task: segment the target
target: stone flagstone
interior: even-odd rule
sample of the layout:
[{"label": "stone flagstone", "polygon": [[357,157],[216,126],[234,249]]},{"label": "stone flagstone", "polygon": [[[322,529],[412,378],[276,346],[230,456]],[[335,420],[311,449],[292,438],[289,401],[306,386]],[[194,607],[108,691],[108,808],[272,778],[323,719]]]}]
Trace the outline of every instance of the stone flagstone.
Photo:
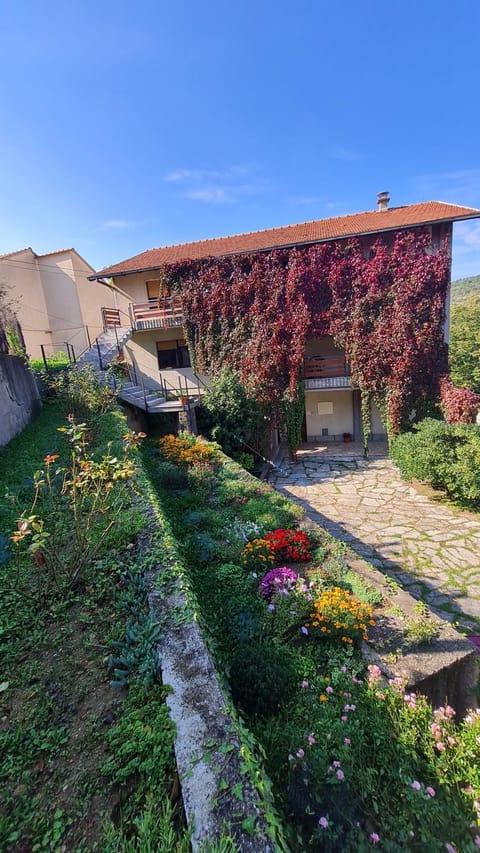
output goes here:
[{"label": "stone flagstone", "polygon": [[471,633],[480,634],[480,515],[440,505],[416,490],[401,479],[398,471],[386,455],[385,448],[376,448],[376,458],[365,460],[359,455],[355,459],[350,453],[342,459],[342,448],[325,446],[303,445],[299,451],[296,462],[285,461],[281,472],[275,468],[269,480],[275,488],[301,504],[309,517],[336,537],[348,543],[354,551],[397,579],[414,595],[425,600],[444,618],[457,620],[460,627]]}]

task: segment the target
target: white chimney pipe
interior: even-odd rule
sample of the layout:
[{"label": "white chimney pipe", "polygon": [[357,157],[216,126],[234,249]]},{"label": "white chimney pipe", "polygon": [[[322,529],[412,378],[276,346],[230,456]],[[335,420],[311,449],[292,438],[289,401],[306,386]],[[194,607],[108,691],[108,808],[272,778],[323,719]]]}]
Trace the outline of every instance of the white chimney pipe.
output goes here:
[{"label": "white chimney pipe", "polygon": [[390,200],[390,196],[388,191],[384,191],[377,194],[377,199],[378,211],[385,211],[388,209],[388,205]]}]

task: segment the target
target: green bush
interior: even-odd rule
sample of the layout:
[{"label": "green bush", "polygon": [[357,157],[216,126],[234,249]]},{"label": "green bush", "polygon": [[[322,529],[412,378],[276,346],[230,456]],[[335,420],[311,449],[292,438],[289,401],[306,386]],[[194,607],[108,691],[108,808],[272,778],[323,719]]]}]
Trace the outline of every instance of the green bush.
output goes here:
[{"label": "green bush", "polygon": [[[265,438],[266,410],[248,391],[240,380],[239,374],[226,367],[212,383],[204,398],[199,414],[199,424],[202,431],[211,438],[220,443],[225,453],[232,455],[239,452],[243,453],[249,448],[262,451]],[[245,468],[244,462],[239,460]]]},{"label": "green bush", "polygon": [[416,479],[430,484],[434,487],[445,490],[450,496],[468,506],[477,507],[480,503],[480,427],[475,424],[449,424],[431,419],[426,419],[414,427],[414,431],[401,435],[394,440],[391,447],[391,456],[404,478],[408,480]]}]

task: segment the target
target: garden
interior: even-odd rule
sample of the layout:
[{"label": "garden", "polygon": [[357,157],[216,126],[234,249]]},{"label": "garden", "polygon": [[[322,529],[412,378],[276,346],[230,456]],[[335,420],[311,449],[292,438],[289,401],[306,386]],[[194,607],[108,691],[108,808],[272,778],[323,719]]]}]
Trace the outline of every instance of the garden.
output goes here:
[{"label": "garden", "polygon": [[480,844],[477,822],[479,786],[480,716],[473,712],[460,721],[451,706],[432,708],[422,696],[406,691],[401,679],[384,680],[377,665],[366,666],[361,655],[361,642],[374,627],[379,598],[377,591],[350,572],[343,547],[323,533],[302,528],[301,510],[225,458],[214,445],[183,435],[161,438],[158,452],[145,448],[144,461],[164,511],[179,542],[187,580],[197,602],[202,626],[236,708],[255,737],[272,783],[282,831],[276,843],[290,850],[366,850],[374,846],[384,850],[476,850]]},{"label": "garden", "polygon": [[[363,661],[362,645],[381,619],[382,593],[350,569],[346,548],[319,529],[305,525],[301,510],[224,454],[217,444],[183,434],[151,440],[129,431],[108,387],[100,387],[88,371],[73,372],[35,422],[0,452],[0,474],[5,494],[0,515],[0,638],[3,664],[0,682],[0,848],[7,850],[187,851],[190,847],[174,753],[175,730],[165,702],[170,687],[161,683],[155,646],[170,625],[153,620],[147,601],[149,575],[162,566],[156,588],[181,584],[192,607],[175,616],[178,624],[195,612],[211,655],[241,742],[242,770],[258,788],[258,810],[265,815],[274,850],[473,851],[479,847],[478,810],[480,791],[480,714],[472,712],[460,720],[451,706],[431,707],[421,695],[407,691],[401,679],[386,680],[377,666]],[[204,853],[234,853],[242,832],[256,839],[255,817],[223,827],[220,839],[203,845]],[[233,786],[220,793],[241,799],[241,788]],[[429,641],[419,629],[414,642]],[[148,532],[148,547],[138,545]]]}]

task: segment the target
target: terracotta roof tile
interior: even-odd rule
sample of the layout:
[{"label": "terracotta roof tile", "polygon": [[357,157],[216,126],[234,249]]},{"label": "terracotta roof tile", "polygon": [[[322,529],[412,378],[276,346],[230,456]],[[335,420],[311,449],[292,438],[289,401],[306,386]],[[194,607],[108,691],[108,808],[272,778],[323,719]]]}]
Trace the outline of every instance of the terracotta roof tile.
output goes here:
[{"label": "terracotta roof tile", "polygon": [[480,217],[480,210],[437,201],[431,201],[379,211],[375,210],[242,234],[158,248],[151,249],[102,270],[91,278],[117,275],[157,268],[162,265],[189,259],[195,260],[207,257],[254,252],[287,246],[312,243],[417,226],[438,222],[450,222],[458,220]]}]

